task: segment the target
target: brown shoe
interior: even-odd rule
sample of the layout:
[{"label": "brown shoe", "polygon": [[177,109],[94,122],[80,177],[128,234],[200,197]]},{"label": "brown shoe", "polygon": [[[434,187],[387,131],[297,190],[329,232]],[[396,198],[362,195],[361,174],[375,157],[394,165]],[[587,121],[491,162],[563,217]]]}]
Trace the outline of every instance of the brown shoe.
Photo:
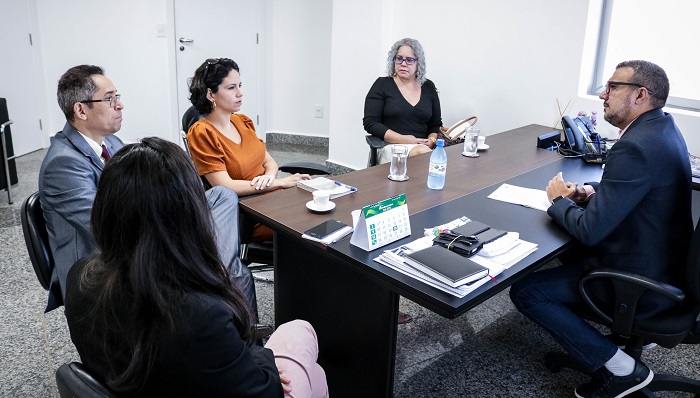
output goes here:
[{"label": "brown shoe", "polygon": [[398,324],[404,324],[412,322],[413,319],[412,316],[406,313],[399,311],[398,316]]}]

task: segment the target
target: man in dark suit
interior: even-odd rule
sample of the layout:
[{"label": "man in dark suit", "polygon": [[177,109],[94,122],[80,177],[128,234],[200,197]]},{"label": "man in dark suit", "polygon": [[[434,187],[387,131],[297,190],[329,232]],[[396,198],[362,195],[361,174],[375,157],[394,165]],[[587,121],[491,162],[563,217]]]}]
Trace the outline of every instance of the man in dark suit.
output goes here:
[{"label": "man in dark suit", "polygon": [[[551,180],[546,189],[551,204],[547,213],[581,243],[578,248],[562,259],[562,266],[534,273],[511,287],[510,296],[519,311],[543,327],[565,348],[567,352],[593,374],[593,380],[576,388],[576,397],[623,397],[646,386],[653,378],[652,371],[623,352],[610,340],[574,313],[570,308],[585,304],[578,290],[578,283],[581,277],[595,268],[606,267],[629,271],[662,281],[682,286],[682,274],[692,232],[691,205],[691,179],[687,149],[683,138],[671,116],[662,111],[669,93],[669,81],[663,69],[647,61],[628,61],[619,64],[600,96],[604,101],[604,119],[620,129],[618,141],[609,152],[601,182],[583,185],[564,181],[560,172]],[[643,295],[639,308],[645,317],[675,305],[671,300],[656,294]],[[597,296],[602,301],[611,302],[609,289],[600,288]]]},{"label": "man in dark suit", "polygon": [[[57,93],[59,105],[67,120],[63,130],[55,135],[40,170],[39,179],[40,200],[47,226],[52,254],[55,262],[46,312],[61,306],[66,293],[66,280],[69,269],[77,260],[89,254],[95,246],[91,230],[90,217],[99,179],[106,161],[125,144],[114,134],[121,129],[123,103],[113,82],[105,76],[102,68],[91,65],[81,65],[69,69],[59,80]],[[250,270],[241,264],[238,254],[238,202],[236,194],[229,189],[218,187],[207,192],[207,198],[215,226],[219,253],[233,280],[240,284],[252,306],[256,308],[255,290]]]}]

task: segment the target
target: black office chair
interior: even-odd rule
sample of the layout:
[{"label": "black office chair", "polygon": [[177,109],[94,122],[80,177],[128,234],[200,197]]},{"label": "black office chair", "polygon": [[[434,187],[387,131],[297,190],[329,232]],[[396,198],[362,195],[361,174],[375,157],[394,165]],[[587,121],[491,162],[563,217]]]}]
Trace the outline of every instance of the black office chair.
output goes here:
[{"label": "black office chair", "polygon": [[115,398],[119,396],[112,392],[105,384],[92,374],[90,370],[81,363],[77,362],[66,363],[60,366],[56,373],[56,381],[60,397],[65,398],[99,397],[110,398]]},{"label": "black office chair", "polygon": [[51,288],[56,290],[51,297],[57,298],[58,302],[54,302],[48,303],[45,312],[62,305],[62,294],[58,285],[51,286],[51,278],[54,265],[54,260],[51,253],[48,234],[42,208],[40,204],[39,193],[35,192],[27,197],[22,204],[20,215],[24,238],[27,249],[35,274],[41,285],[47,291]]},{"label": "black office chair", "polygon": [[[245,213],[241,212],[239,218],[239,239],[241,246],[239,251],[241,260],[244,264],[248,265],[252,263],[267,265],[269,267],[254,267],[250,270],[267,270],[273,263],[273,253],[272,242],[252,242],[253,229],[255,222],[248,217]],[[280,171],[292,174],[297,173],[313,175],[327,175],[332,172],[328,167],[314,163],[306,162],[294,162],[279,166]],[[187,138],[187,133],[193,124],[203,117],[192,105],[184,114],[182,120],[182,128],[181,135],[185,149],[191,155]],[[206,190],[212,186],[203,175],[202,180]]]},{"label": "black office chair", "polygon": [[[697,344],[700,340],[697,329],[697,318],[700,313],[700,220],[692,237],[689,253],[686,261],[685,290],[635,274],[611,269],[595,270],[583,278],[579,285],[580,291],[591,309],[579,314],[584,318],[611,328],[613,334],[628,338],[624,351],[636,360],[640,360],[643,344],[654,343],[666,348],[672,348],[679,344]],[[655,374],[654,378],[648,386],[641,390],[640,395],[655,398],[654,391],[680,391],[694,393],[696,397],[700,397],[700,381],[685,377],[663,374]],[[678,306],[647,319],[636,320],[636,306],[641,295],[648,290],[662,294],[678,302]],[[597,306],[591,298],[590,287],[591,281],[609,280],[615,292],[616,301],[611,314]],[[545,355],[545,365],[551,372],[558,372],[565,367],[583,371],[579,364],[566,354],[558,352],[550,352]]]},{"label": "black office chair", "polygon": [[28,197],[22,204],[20,217],[25,241],[32,265],[36,275],[42,287],[47,290],[49,289],[54,262],[49,246],[49,240],[45,222],[39,198],[39,193],[35,192]]}]

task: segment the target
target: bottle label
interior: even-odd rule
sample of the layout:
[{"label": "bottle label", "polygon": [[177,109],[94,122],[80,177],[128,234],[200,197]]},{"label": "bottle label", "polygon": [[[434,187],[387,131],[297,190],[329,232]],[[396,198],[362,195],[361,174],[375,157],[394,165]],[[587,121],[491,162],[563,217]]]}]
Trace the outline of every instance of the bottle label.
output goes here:
[{"label": "bottle label", "polygon": [[444,163],[432,163],[431,161],[429,168],[429,174],[433,175],[444,176],[446,173],[446,164]]}]

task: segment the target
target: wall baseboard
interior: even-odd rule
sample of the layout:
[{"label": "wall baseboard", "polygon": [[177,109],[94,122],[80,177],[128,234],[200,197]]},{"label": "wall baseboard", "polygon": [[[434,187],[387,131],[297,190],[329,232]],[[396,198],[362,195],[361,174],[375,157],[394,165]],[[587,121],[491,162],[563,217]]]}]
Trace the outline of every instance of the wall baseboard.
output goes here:
[{"label": "wall baseboard", "polygon": [[326,166],[330,168],[332,172],[332,175],[339,175],[351,172],[356,171],[355,169],[335,163],[328,160],[326,160]]},{"label": "wall baseboard", "polygon": [[[322,147],[328,148],[329,142],[328,137],[311,136],[298,134],[271,132],[267,132],[266,135],[266,143],[282,144],[303,145]],[[338,175],[356,171],[355,169],[339,164],[326,160],[325,165],[331,169],[333,175]]]},{"label": "wall baseboard", "polygon": [[266,142],[273,143],[293,144],[326,147],[330,146],[328,137],[312,136],[296,134],[272,132],[268,132],[266,135]]}]

